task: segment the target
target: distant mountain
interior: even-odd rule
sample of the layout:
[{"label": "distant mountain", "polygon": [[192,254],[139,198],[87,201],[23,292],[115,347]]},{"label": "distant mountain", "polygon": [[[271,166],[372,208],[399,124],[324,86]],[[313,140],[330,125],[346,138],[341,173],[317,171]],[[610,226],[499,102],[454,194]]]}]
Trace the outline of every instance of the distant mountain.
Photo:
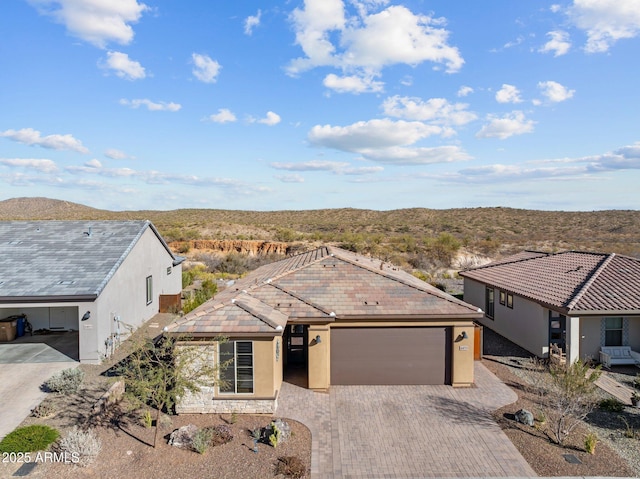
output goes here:
[{"label": "distant mountain", "polygon": [[613,252],[640,257],[640,210],[611,210],[575,212],[530,210],[499,207],[436,209],[418,208],[384,211],[348,208],[309,210],[252,211],[209,209],[178,209],[166,211],[147,210],[118,212],[96,209],[72,202],[42,198],[15,198],[0,202],[0,220],[69,219],[152,220],[167,241],[212,240],[250,240],[281,241],[289,243],[331,243],[356,251],[392,257],[397,254],[409,257],[425,249],[433,248],[433,240],[444,235],[454,237],[468,250],[492,255],[507,254],[524,249],[551,251],[574,249],[588,251]]},{"label": "distant mountain", "polygon": [[112,215],[112,213],[71,202],[40,197],[22,197],[0,201],[0,220],[48,220],[93,219],[97,219]]}]

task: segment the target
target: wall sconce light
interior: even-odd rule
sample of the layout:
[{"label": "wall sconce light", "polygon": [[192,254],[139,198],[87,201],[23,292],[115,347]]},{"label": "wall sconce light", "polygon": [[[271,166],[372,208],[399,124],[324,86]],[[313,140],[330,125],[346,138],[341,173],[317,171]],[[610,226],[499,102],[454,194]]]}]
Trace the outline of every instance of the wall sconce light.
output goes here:
[{"label": "wall sconce light", "polygon": [[319,336],[321,335],[317,335],[315,338],[315,342],[316,344],[320,344],[322,341],[321,337]]},{"label": "wall sconce light", "polygon": [[89,319],[91,315],[90,312],[91,311],[88,311],[82,316],[81,321],[85,321]]},{"label": "wall sconce light", "polygon": [[456,337],[455,342],[459,342],[464,340],[468,338],[467,332],[465,331],[463,331]]}]

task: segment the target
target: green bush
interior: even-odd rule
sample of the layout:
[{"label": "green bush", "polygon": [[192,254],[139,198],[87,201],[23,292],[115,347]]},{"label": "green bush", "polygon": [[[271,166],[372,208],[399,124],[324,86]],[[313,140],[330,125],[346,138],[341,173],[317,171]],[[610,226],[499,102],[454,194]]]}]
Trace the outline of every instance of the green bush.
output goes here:
[{"label": "green bush", "polygon": [[33,452],[47,449],[59,437],[59,433],[57,430],[45,425],[33,425],[19,428],[8,434],[0,443],[0,452],[14,453],[23,452]]},{"label": "green bush", "polygon": [[191,446],[195,452],[197,452],[200,454],[204,454],[210,445],[213,438],[214,434],[213,428],[207,428],[198,429],[194,435],[192,439]]},{"label": "green bush", "polygon": [[618,400],[614,398],[607,398],[600,401],[599,406],[602,410],[610,412],[622,412],[624,409],[624,404]]},{"label": "green bush", "polygon": [[71,394],[77,392],[84,378],[84,372],[77,368],[69,368],[57,373],[47,380],[44,384],[46,388],[53,392],[65,395]]}]

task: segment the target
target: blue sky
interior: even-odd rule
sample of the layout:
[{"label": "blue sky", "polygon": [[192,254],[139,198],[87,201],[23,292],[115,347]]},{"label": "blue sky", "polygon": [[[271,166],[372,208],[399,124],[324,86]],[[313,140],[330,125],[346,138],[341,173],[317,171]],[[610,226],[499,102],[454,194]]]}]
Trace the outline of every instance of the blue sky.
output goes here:
[{"label": "blue sky", "polygon": [[200,208],[283,210],[349,207],[383,210],[412,207],[438,208],[496,206],[552,210],[637,209],[640,202],[640,96],[638,59],[640,55],[640,0],[579,0],[556,2],[526,0],[444,1],[342,0],[208,2],[186,0],[2,0],[0,18],[0,200],[24,196],[45,196],[112,210]]}]

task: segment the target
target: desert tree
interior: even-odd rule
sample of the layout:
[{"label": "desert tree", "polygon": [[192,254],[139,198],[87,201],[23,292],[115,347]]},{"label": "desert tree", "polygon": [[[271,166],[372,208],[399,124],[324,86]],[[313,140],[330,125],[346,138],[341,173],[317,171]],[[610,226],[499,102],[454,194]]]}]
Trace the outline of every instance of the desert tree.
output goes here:
[{"label": "desert tree", "polygon": [[207,342],[197,342],[186,336],[163,335],[159,338],[144,338],[132,348],[132,351],[116,370],[125,383],[125,396],[134,407],[151,407],[156,409],[155,431],[152,447],[156,448],[160,412],[164,410],[171,412],[180,399],[190,394],[197,394],[202,387],[225,386],[220,378],[220,371],[229,366],[229,361],[221,363],[217,361],[217,345],[227,340],[222,336]]},{"label": "desert tree", "polygon": [[596,391],[597,387],[595,383],[601,374],[600,365],[592,369],[589,363],[578,360],[570,364],[555,362],[551,362],[548,366],[544,366],[540,361],[532,360],[526,367],[526,375],[530,391],[536,393],[545,421],[542,430],[553,443],[563,446],[575,429],[597,405]]}]

